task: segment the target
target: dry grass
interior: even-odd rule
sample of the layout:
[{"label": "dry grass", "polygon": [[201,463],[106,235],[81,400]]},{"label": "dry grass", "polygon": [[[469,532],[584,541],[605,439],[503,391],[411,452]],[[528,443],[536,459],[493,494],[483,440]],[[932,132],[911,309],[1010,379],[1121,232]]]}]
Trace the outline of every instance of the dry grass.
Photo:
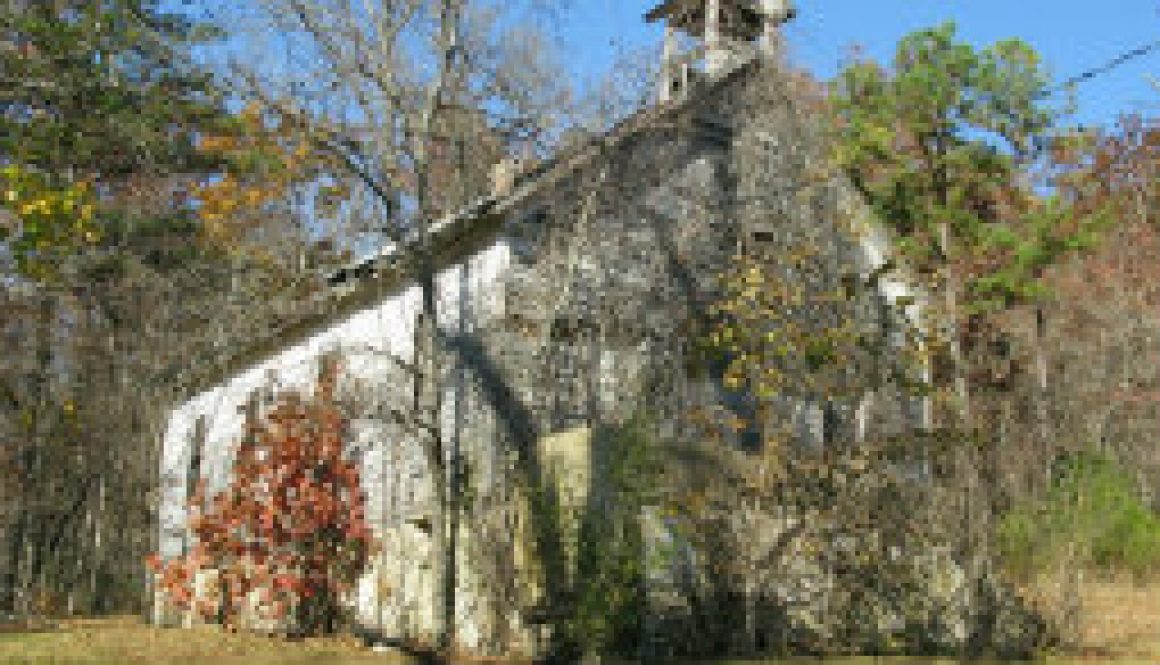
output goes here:
[{"label": "dry grass", "polygon": [[1079,642],[1085,648],[1107,654],[1150,659],[1154,662],[1160,662],[1160,580],[1141,583],[1121,580],[1097,580],[1083,583],[1080,593],[1080,629]]},{"label": "dry grass", "polygon": [[[1089,661],[1106,661],[1160,663],[1160,580],[1136,581],[1127,578],[1107,579],[1088,574],[1078,588],[1058,582],[1062,571],[1055,575],[1046,575],[1023,587],[1023,595],[1045,613],[1051,621],[1070,626],[1073,633],[1062,635],[1070,656]],[[1075,607],[1074,621],[1067,621],[1063,608]]]},{"label": "dry grass", "polygon": [[[319,638],[291,641],[251,634],[226,632],[216,626],[201,626],[190,629],[160,628],[146,625],[135,617],[64,621],[52,629],[0,633],[0,665],[129,665],[147,663],[161,665],[338,665],[409,665],[413,661],[397,654],[372,652],[352,637]],[[1146,584],[1100,581],[1085,584],[1082,591],[1083,613],[1078,652],[1049,659],[1048,664],[1112,662],[1121,663],[1160,663],[1160,581]],[[927,665],[952,661],[908,658],[884,659],[850,658],[826,661],[829,665],[867,665],[874,664]]]},{"label": "dry grass", "polygon": [[225,632],[218,626],[202,626],[190,629],[160,628],[147,625],[134,616],[125,618],[74,620],[62,622],[54,630],[0,633],[0,664],[17,664],[39,665],[72,663],[87,665],[129,665],[139,663],[176,664],[251,665],[360,665],[365,663],[400,664],[409,662],[400,656],[373,652],[351,637],[318,638],[291,641],[251,634]]}]

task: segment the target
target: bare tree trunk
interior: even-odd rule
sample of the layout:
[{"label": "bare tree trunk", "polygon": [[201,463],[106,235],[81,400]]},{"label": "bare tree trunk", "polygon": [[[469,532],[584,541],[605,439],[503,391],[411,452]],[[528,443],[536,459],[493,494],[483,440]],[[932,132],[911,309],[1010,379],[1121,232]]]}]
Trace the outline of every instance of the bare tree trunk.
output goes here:
[{"label": "bare tree trunk", "polygon": [[1047,389],[1048,372],[1045,346],[1046,330],[1045,314],[1041,305],[1035,307],[1034,358],[1036,389],[1035,393],[1036,429],[1040,459],[1044,473],[1043,477],[1045,489],[1051,482],[1052,442],[1051,427],[1048,421],[1048,401]]},{"label": "bare tree trunk", "polygon": [[959,323],[958,294],[960,286],[953,267],[950,262],[952,240],[949,223],[943,221],[939,226],[939,240],[942,251],[947,260],[944,289],[944,316],[947,322],[947,342],[952,368],[954,393],[957,401],[959,423],[964,426],[968,425],[970,417],[969,391],[967,380],[966,358],[963,353],[961,336],[962,330]]},{"label": "bare tree trunk", "polygon": [[440,62],[419,118],[416,134],[415,156],[419,218],[418,229],[417,266],[422,295],[423,315],[420,331],[427,355],[423,379],[425,398],[422,411],[431,428],[426,454],[434,483],[439,510],[438,523],[434,530],[436,555],[440,560],[438,606],[442,608],[442,624],[438,647],[447,655],[455,648],[456,634],[455,610],[456,600],[454,495],[459,491],[455,469],[456,460],[448,460],[442,423],[442,391],[440,381],[444,368],[438,319],[438,297],[433,256],[429,232],[433,207],[433,193],[430,187],[430,173],[433,123],[448,90],[458,48],[459,16],[460,7],[457,0],[442,0],[440,5],[438,47]]},{"label": "bare tree trunk", "polygon": [[43,292],[40,296],[36,332],[36,374],[32,382],[33,388],[30,392],[28,438],[23,456],[25,480],[23,488],[24,509],[18,516],[19,555],[14,564],[17,575],[17,589],[20,594],[17,614],[30,615],[38,609],[33,603],[34,595],[43,592],[44,588],[37,588],[38,581],[43,584],[44,544],[44,513],[48,498],[36,493],[44,491],[43,458],[49,437],[47,417],[52,369],[53,352],[52,348],[53,322],[56,310],[53,296]]}]

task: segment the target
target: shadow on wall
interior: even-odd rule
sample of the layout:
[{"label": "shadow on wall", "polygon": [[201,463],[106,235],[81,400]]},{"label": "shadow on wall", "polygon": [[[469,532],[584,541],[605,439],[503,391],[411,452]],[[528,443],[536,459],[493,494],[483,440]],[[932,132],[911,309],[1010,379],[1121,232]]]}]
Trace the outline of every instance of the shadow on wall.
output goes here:
[{"label": "shadow on wall", "polygon": [[498,440],[516,453],[517,467],[521,482],[528,493],[531,504],[531,523],[538,561],[542,567],[546,606],[535,612],[538,621],[551,626],[553,642],[548,649],[548,657],[564,657],[573,649],[559,640],[568,633],[564,628],[566,618],[570,613],[571,595],[567,587],[568,573],[565,563],[563,541],[559,520],[553,517],[560,515],[560,499],[547,473],[537,444],[541,435],[531,410],[524,405],[504,377],[501,369],[478,337],[466,334],[454,335],[442,334],[440,341],[455,354],[459,365],[465,367],[476,380],[485,401],[493,407],[502,429]]}]

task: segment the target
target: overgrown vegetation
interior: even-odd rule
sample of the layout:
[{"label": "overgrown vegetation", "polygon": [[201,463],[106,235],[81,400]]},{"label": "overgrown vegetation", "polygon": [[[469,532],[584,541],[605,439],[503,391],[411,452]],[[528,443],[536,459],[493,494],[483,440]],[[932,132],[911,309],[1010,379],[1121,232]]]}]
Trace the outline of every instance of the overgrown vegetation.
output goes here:
[{"label": "overgrown vegetation", "polygon": [[[342,621],[343,598],[366,567],[374,542],[365,519],[365,498],[357,465],[344,458],[345,418],[333,402],[335,374],[321,376],[316,395],[308,399],[292,394],[283,396],[279,404],[259,422],[250,422],[240,443],[230,485],[223,491],[208,498],[203,479],[188,504],[193,542],[188,555],[168,561],[153,560],[153,569],[161,572],[159,584],[181,609],[236,628],[276,627],[277,632],[333,633]],[[197,582],[209,573],[205,587]]]},{"label": "overgrown vegetation", "polygon": [[1141,500],[1137,479],[1107,454],[1081,453],[1061,459],[1057,462],[1050,489],[1042,499],[1023,503],[1003,517],[998,527],[999,542],[1006,564],[1016,573],[1026,578],[1067,560],[1069,564],[1108,574],[1126,573],[1142,578],[1151,576],[1160,571],[1160,517]]},{"label": "overgrown vegetation", "polygon": [[[841,538],[880,540],[892,528],[911,529],[920,524],[956,525],[933,534],[925,549],[945,548],[954,555],[950,567],[976,599],[958,614],[922,607],[915,635],[947,634],[948,620],[967,636],[945,640],[973,650],[1004,644],[1039,648],[1039,639],[1011,632],[1013,624],[1041,634],[1017,596],[996,575],[1000,559],[1025,573],[1061,561],[1105,571],[1120,569],[1142,576],[1154,570],[1157,516],[1135,496],[1137,481],[1112,465],[1072,454],[1045,485],[1043,472],[1052,459],[1077,446],[1051,423],[1052,413],[1068,413],[1050,357],[1065,349],[1079,357],[1091,343],[1092,330],[1077,326],[1048,335],[1046,319],[1073,295],[1055,272],[1108,252],[1107,241],[1118,234],[1112,215],[1123,195],[1102,185],[1108,167],[1093,136],[1066,125],[1062,113],[1040,93],[1049,80],[1037,53],[1016,39],[979,49],[959,41],[952,24],[906,35],[889,66],[856,61],[831,84],[834,162],[894,239],[892,260],[838,282],[841,269],[824,261],[840,251],[787,230],[766,244],[760,261],[741,259],[726,273],[709,344],[725,361],[723,383],[747,406],[724,420],[733,433],[756,431],[766,459],[752,465],[755,486],[790,487],[766,480],[785,475],[800,451],[776,451],[802,427],[786,397],[818,414],[810,432],[821,473],[850,478],[840,463],[843,451],[873,445],[832,415],[860,410],[871,420],[873,401],[907,396],[923,412],[923,433],[910,442],[910,461],[879,465],[866,478],[889,487],[927,486],[913,497],[929,515],[885,524],[890,511],[877,511],[855,525],[843,521],[859,504],[828,513],[829,498],[807,506],[816,521],[822,514],[849,529]],[[898,562],[884,550],[848,582],[875,578],[875,589],[842,588],[889,607],[903,597],[913,601],[938,595],[892,565]],[[1091,407],[1114,400],[1114,388],[1104,376],[1082,389]],[[873,630],[847,635],[850,642],[881,637]],[[820,641],[836,648],[844,639],[831,636]],[[1001,520],[1003,505],[1019,506]],[[856,613],[852,624],[865,625],[865,617]]]},{"label": "overgrown vegetation", "polygon": [[622,426],[606,428],[596,434],[592,464],[602,480],[598,494],[590,496],[579,526],[576,577],[577,581],[575,615],[570,624],[577,646],[586,653],[628,656],[637,656],[646,609],[646,573],[650,564],[641,523],[643,509],[657,501],[658,475],[658,452],[643,418],[639,417]]}]

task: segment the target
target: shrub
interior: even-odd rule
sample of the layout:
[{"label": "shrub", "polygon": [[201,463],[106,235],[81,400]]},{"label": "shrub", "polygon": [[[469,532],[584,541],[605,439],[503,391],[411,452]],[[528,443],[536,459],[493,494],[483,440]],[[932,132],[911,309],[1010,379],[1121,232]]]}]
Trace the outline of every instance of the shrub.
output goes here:
[{"label": "shrub", "polygon": [[577,602],[571,624],[572,637],[582,650],[596,654],[634,655],[639,643],[645,611],[646,550],[640,522],[643,507],[650,504],[657,474],[655,453],[646,422],[640,416],[626,425],[598,432],[601,453],[600,470],[606,475],[603,488],[592,497],[579,526],[577,573]]},{"label": "shrub", "polygon": [[[219,619],[229,626],[238,626],[256,594],[260,621],[293,618],[296,630],[309,633],[334,631],[338,619],[340,595],[349,590],[365,566],[374,543],[364,517],[365,504],[357,464],[343,458],[343,442],[347,421],[333,401],[333,376],[323,376],[313,399],[286,394],[262,422],[250,423],[239,445],[232,483],[206,505],[203,483],[190,500],[190,527],[196,540],[188,554],[163,564],[154,557],[153,567],[161,572],[161,586],[180,607],[193,610],[210,620]],[[214,571],[210,597],[197,592],[198,571]]]},{"label": "shrub", "polygon": [[1009,568],[1018,575],[1027,577],[1057,562],[1070,551],[1080,563],[1104,572],[1128,572],[1137,576],[1145,576],[1160,570],[1160,520],[1141,500],[1134,479],[1114,461],[1104,456],[1087,453],[1064,458],[1057,464],[1052,485],[1043,500],[1018,506],[1002,518],[998,531],[1000,549]]}]

